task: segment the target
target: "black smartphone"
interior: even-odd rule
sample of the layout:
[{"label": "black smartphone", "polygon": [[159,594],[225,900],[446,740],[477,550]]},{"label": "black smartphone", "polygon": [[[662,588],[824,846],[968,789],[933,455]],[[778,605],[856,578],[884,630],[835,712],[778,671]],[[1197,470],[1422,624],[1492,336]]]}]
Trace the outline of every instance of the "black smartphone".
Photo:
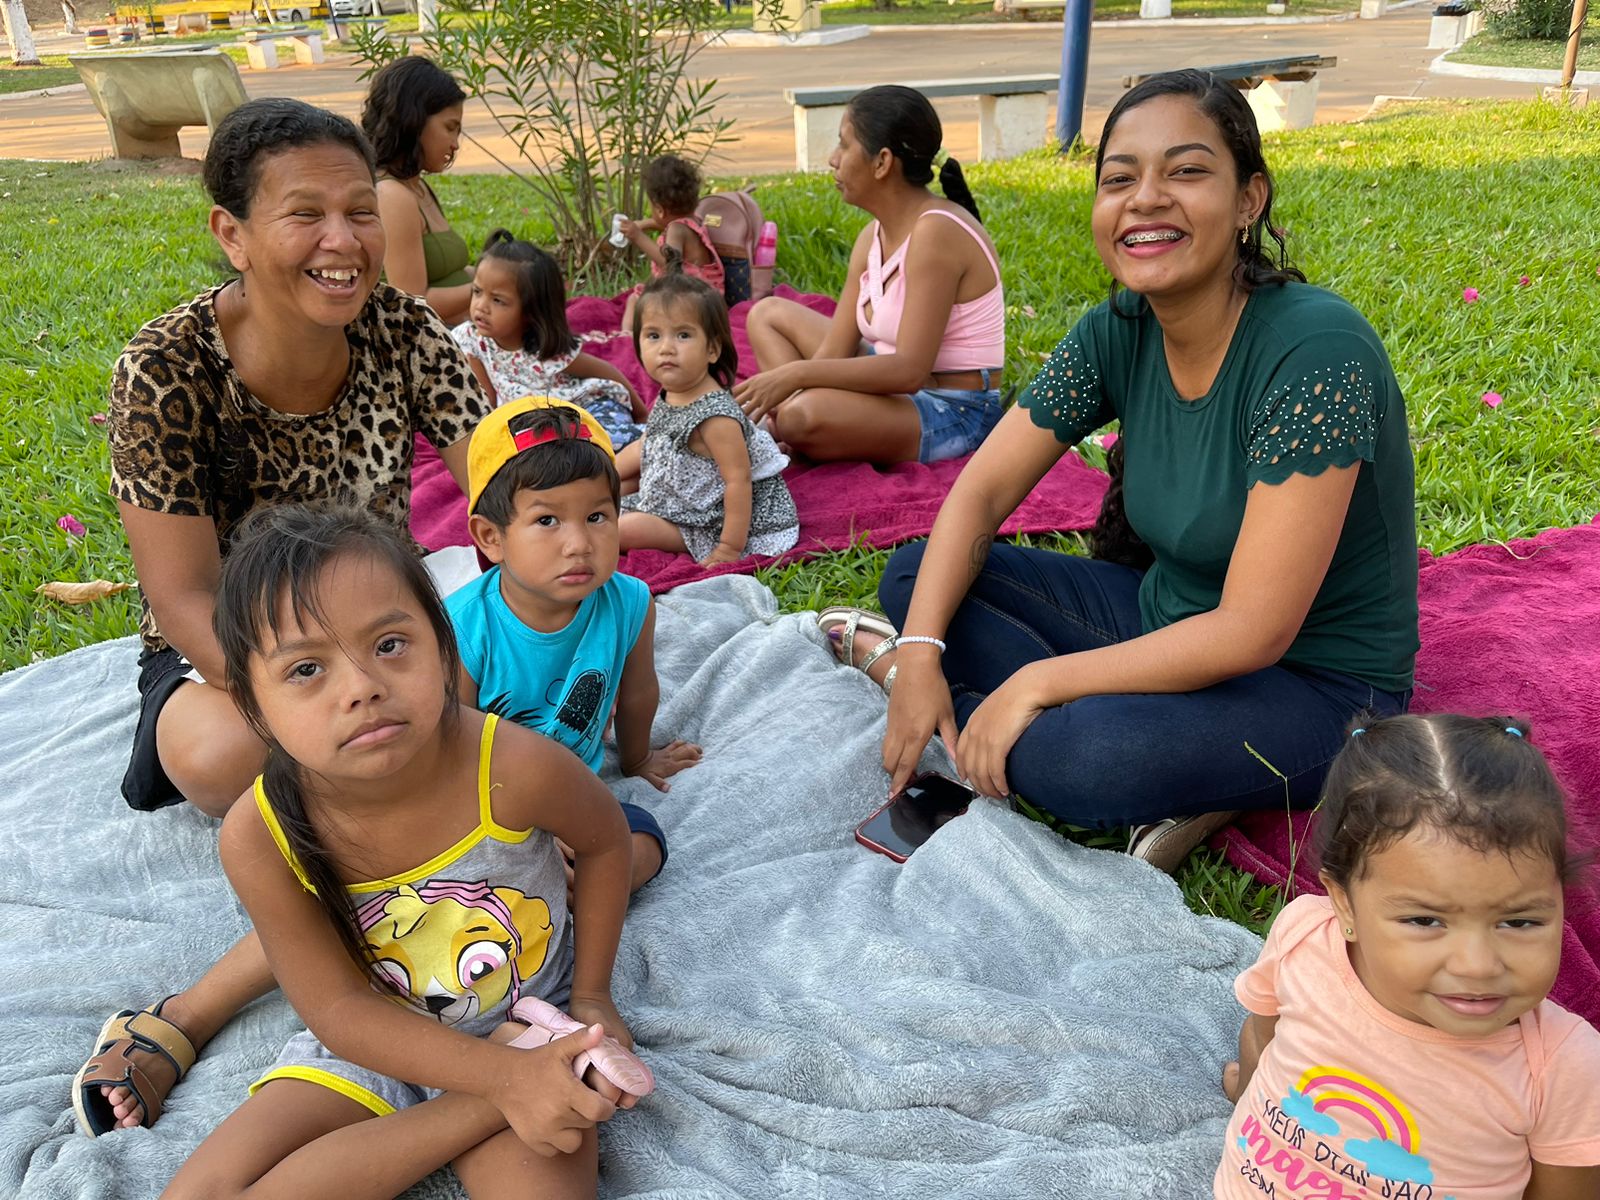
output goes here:
[{"label": "black smartphone", "polygon": [[938,773],[925,773],[915,777],[898,793],[857,827],[855,834],[857,841],[868,848],[902,863],[940,827],[965,811],[976,795],[973,791],[954,779]]}]

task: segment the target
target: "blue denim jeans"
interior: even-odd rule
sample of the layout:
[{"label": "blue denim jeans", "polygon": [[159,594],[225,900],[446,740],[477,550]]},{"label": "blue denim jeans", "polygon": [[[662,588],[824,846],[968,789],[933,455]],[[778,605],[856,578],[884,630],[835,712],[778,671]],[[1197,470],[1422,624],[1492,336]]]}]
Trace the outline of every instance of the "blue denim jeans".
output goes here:
[{"label": "blue denim jeans", "polygon": [[[1392,715],[1405,710],[1411,693],[1389,693],[1343,673],[1279,665],[1189,693],[1096,695],[1045,711],[1026,729],[1007,757],[1006,782],[1027,802],[1075,826],[1104,829],[1205,812],[1313,805],[1354,714]],[[948,627],[942,668],[950,685],[958,725],[963,727],[981,701],[1027,663],[1114,644],[1142,634],[1138,597],[1142,572],[1102,561],[997,543]],[[897,628],[902,628],[926,542],[900,546],[886,567],[878,590],[882,607]]]}]

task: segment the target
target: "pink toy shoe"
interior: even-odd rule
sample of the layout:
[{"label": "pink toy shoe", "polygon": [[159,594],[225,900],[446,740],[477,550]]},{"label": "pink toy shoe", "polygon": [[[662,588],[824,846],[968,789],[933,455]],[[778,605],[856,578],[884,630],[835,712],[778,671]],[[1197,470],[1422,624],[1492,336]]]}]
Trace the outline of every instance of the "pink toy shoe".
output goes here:
[{"label": "pink toy shoe", "polygon": [[[653,1074],[645,1063],[610,1036],[605,1036],[598,1047],[579,1056],[572,1062],[576,1076],[580,1079],[591,1065],[607,1080],[622,1091],[642,1099],[654,1090]],[[586,1026],[555,1007],[537,998],[527,997],[513,1005],[510,1016],[529,1025],[528,1032],[518,1036],[510,1044],[519,1048],[535,1048],[571,1033],[583,1030]]]}]

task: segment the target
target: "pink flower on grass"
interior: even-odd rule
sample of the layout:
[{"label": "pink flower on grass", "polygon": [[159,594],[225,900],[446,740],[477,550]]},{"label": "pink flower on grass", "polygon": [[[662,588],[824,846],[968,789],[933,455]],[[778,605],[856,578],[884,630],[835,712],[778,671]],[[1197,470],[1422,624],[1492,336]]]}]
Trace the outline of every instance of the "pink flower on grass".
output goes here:
[{"label": "pink flower on grass", "polygon": [[1480,296],[1478,289],[1471,287],[1466,287],[1462,293],[1462,301],[1469,304],[1479,301]]},{"label": "pink flower on grass", "polygon": [[108,422],[107,414],[103,413],[95,413],[90,416],[91,422],[97,426],[103,426]]},{"label": "pink flower on grass", "polygon": [[58,518],[56,525],[70,536],[76,538],[81,538],[86,535],[86,527],[71,514],[65,514]]},{"label": "pink flower on grass", "polygon": [[1524,274],[1519,277],[1518,284],[1521,287],[1527,287],[1531,285],[1532,280],[1528,275]]},{"label": "pink flower on grass", "polygon": [[1492,391],[1486,391],[1482,396],[1482,403],[1492,409],[1498,408],[1503,402],[1503,397],[1500,393]]}]

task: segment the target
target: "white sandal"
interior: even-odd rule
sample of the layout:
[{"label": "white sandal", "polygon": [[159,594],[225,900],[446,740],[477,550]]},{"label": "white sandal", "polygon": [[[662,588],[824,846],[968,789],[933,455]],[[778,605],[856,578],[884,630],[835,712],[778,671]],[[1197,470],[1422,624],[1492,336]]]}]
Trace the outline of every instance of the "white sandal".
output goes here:
[{"label": "white sandal", "polygon": [[[817,622],[824,635],[842,627],[840,642],[843,652],[840,662],[866,673],[882,656],[898,648],[899,634],[883,614],[854,607],[836,606],[819,611]],[[854,657],[854,641],[857,632],[861,627],[884,638],[857,663]],[[897,664],[890,668],[881,686],[886,695],[891,693],[898,668]]]}]

